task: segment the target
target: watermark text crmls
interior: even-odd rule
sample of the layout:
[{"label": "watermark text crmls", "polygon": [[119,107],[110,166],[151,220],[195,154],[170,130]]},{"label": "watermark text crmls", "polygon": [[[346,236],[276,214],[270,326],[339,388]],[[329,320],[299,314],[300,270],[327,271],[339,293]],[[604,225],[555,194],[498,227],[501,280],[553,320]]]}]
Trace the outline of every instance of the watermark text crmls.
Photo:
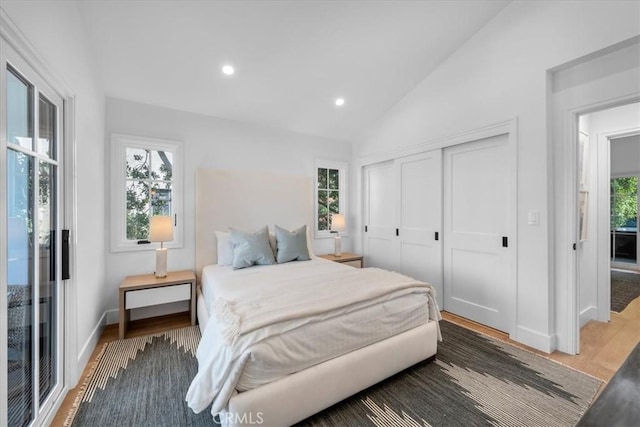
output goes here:
[{"label": "watermark text crmls", "polygon": [[220,423],[223,425],[233,424],[256,425],[262,425],[264,421],[263,416],[263,412],[249,412],[239,413],[227,412],[223,412],[218,415],[220,419]]}]

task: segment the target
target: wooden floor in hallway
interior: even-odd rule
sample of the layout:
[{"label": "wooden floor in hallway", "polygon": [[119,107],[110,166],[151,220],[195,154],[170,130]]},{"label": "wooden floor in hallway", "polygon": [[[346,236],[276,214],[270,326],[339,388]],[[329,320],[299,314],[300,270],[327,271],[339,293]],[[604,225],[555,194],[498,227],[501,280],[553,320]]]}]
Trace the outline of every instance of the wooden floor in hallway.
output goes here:
[{"label": "wooden floor in hallway", "polygon": [[640,298],[636,298],[620,313],[611,312],[611,321],[607,322],[590,321],[582,329],[580,335],[580,351],[578,355],[569,355],[558,351],[548,354],[531,348],[509,339],[508,334],[443,311],[443,318],[449,321],[531,351],[542,356],[546,357],[608,382],[640,341]]}]

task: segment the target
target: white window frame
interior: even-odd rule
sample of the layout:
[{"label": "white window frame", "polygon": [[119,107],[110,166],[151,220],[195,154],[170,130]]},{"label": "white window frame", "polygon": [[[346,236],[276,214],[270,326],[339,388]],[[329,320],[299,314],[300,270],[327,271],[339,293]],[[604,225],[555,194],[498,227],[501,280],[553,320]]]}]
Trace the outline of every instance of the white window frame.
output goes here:
[{"label": "white window frame", "polygon": [[172,187],[172,211],[175,216],[174,237],[172,241],[164,243],[164,247],[171,248],[182,248],[184,244],[183,175],[183,143],[179,141],[173,141],[112,133],[111,138],[111,246],[111,252],[145,251],[154,250],[160,247],[160,243],[138,244],[138,241],[126,240],[126,148],[138,148],[148,150],[171,152],[173,156]]},{"label": "white window frame", "polygon": [[340,237],[348,237],[349,233],[348,203],[348,184],[347,180],[348,174],[348,163],[339,161],[315,160],[314,165],[314,234],[315,238],[334,238],[336,233],[331,233],[330,230],[318,230],[318,189],[317,185],[318,181],[318,169],[335,169],[339,171],[339,181],[340,203],[339,213],[345,215],[347,230],[340,233]]}]

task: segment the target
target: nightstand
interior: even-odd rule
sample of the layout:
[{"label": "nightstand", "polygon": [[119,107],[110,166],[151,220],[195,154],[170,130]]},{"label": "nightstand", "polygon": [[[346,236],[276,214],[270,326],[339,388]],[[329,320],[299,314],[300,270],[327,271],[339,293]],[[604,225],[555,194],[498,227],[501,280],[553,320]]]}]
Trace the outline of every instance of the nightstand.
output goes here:
[{"label": "nightstand", "polygon": [[128,276],[124,279],[119,288],[119,338],[124,339],[129,321],[131,309],[156,305],[186,300],[190,300],[191,326],[196,324],[196,279],[193,271],[188,270],[173,272],[168,272],[165,278],[156,278],[154,274]]},{"label": "nightstand", "polygon": [[353,253],[342,253],[342,256],[337,257],[333,254],[318,255],[320,257],[332,261],[342,263],[358,268],[363,268],[363,256]]}]

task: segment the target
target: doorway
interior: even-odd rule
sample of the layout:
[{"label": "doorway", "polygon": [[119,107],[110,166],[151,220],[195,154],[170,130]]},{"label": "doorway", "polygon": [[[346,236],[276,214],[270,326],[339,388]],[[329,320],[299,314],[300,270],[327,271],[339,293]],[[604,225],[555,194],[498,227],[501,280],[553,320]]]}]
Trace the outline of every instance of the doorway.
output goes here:
[{"label": "doorway", "polygon": [[578,172],[578,232],[579,240],[577,257],[579,316],[580,330],[591,320],[607,322],[611,319],[611,312],[619,312],[630,303],[635,291],[640,297],[640,281],[634,288],[628,280],[620,281],[621,275],[616,269],[636,270],[638,266],[638,202],[639,198],[638,181],[640,174],[640,103],[632,103],[579,115]]}]

